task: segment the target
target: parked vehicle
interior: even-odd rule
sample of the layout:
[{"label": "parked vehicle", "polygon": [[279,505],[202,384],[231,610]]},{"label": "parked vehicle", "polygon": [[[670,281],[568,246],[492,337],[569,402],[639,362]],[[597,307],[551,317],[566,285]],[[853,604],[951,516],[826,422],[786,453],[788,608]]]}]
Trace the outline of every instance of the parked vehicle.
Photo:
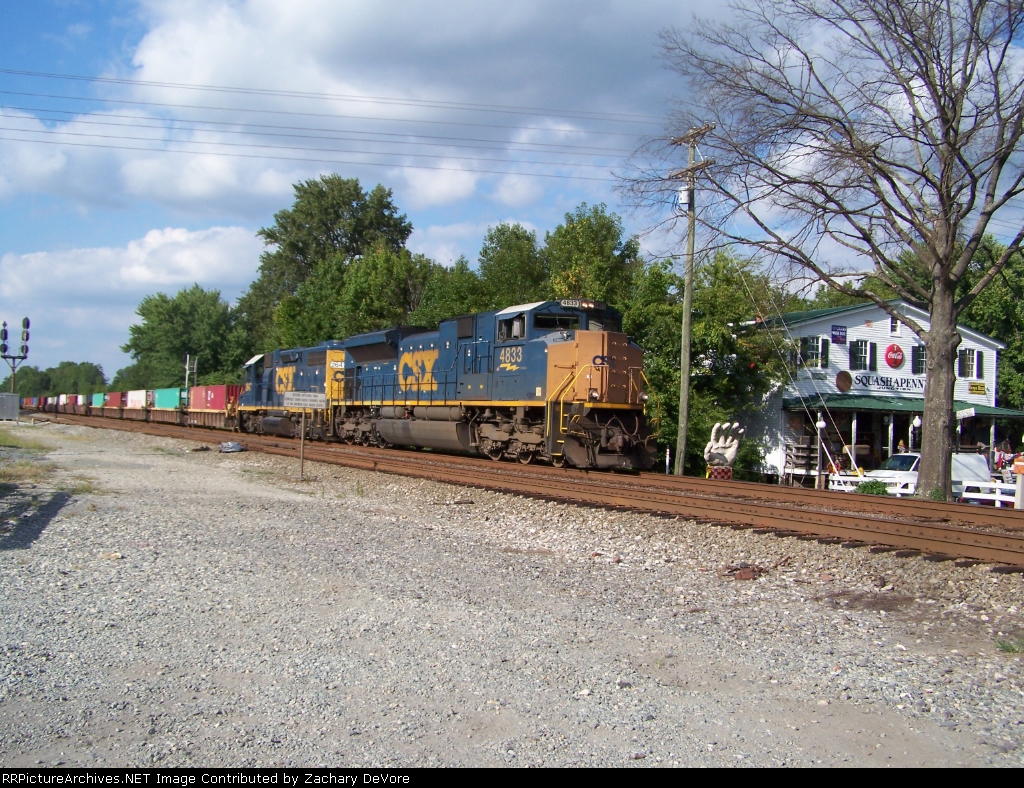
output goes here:
[{"label": "parked vehicle", "polygon": [[[829,476],[829,490],[854,492],[861,482],[873,480],[883,481],[888,487],[889,494],[899,497],[915,495],[916,491],[918,472],[921,455],[915,452],[893,454],[884,461],[879,468],[863,475],[845,473]],[[953,498],[962,498],[966,482],[991,482],[991,474],[986,456],[978,454],[952,454]]]}]

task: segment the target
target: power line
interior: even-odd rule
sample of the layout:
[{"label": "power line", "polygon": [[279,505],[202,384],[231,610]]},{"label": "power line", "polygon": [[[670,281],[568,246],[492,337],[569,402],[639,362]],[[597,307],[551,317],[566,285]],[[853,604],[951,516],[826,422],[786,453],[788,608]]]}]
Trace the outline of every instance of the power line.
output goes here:
[{"label": "power line", "polygon": [[0,68],[0,73],[49,79],[111,84],[132,85],[236,94],[369,103],[380,103],[404,106],[450,109],[484,112],[553,115],[569,118],[603,120],[620,123],[644,123],[649,120],[662,121],[661,117],[628,113],[614,113],[578,110],[565,110],[535,107],[375,96],[364,96],[353,94],[339,94],[284,90],[152,81],[122,78],[98,77]]},{"label": "power line", "polygon": [[466,156],[447,154],[408,153],[311,147],[272,145],[252,143],[188,140],[164,140],[147,137],[38,129],[13,128],[0,125],[0,131],[10,131],[23,133],[138,141],[174,143],[184,145],[199,145],[252,148],[256,149],[304,151],[386,156],[404,156],[448,160],[480,161],[515,164],[529,164],[545,166],[567,166],[605,169],[606,165],[586,163],[567,163]]},{"label": "power line", "polygon": [[210,152],[167,148],[157,149],[144,147],[52,140],[27,139],[12,137],[0,137],[2,141],[22,142],[32,144],[58,145],[118,150],[132,150],[153,153],[170,153],[238,158],[304,162],[323,164],[343,164],[357,166],[384,166],[399,169],[409,169],[457,172],[471,174],[514,175],[565,180],[576,180],[600,182],[616,182],[615,178],[601,178],[589,176],[548,173],[528,173],[504,170],[474,169],[465,169],[454,167],[344,160],[321,158],[289,157],[264,154],[250,154],[208,151]]},{"label": "power line", "polygon": [[[4,113],[12,111],[67,115],[73,117],[69,122],[109,126],[162,129],[170,131],[206,131],[235,134],[261,134],[267,136],[312,139],[332,139],[358,141],[374,141],[386,144],[408,144],[453,147],[449,142],[411,142],[416,139],[445,140],[460,143],[499,143],[495,145],[464,145],[469,148],[501,150],[522,150],[540,153],[568,153],[574,155],[599,155],[603,153],[626,155],[632,152],[626,149],[563,145],[555,143],[539,143],[508,141],[493,139],[407,134],[388,132],[365,132],[342,129],[310,128],[298,126],[281,126],[266,124],[249,124],[224,121],[186,120],[172,119],[160,124],[148,125],[139,122],[119,123],[108,121],[86,120],[82,117],[117,118],[135,121],[163,120],[154,116],[143,117],[110,113],[88,113],[80,114],[73,111],[30,107],[10,107],[0,107],[0,117],[5,117]],[[357,137],[324,136],[282,133],[263,129],[279,129],[293,131],[306,131],[361,135]],[[58,118],[28,117],[5,115],[14,120],[49,120],[61,122]],[[206,129],[201,126],[231,126],[236,128],[220,129]],[[372,139],[376,137],[395,137],[401,139],[391,140]],[[182,123],[203,124],[189,127]],[[543,148],[557,148],[562,150],[543,150]],[[525,149],[512,146],[531,146]],[[256,129],[249,132],[243,129]]]},{"label": "power line", "polygon": [[133,100],[96,98],[7,90],[0,90],[0,95],[11,95],[72,101],[125,105],[159,107],[174,109],[192,109],[236,113],[241,112],[302,117],[342,118],[356,120],[471,127],[510,129],[518,131],[536,131],[562,134],[566,133],[637,138],[635,133],[581,129],[570,129],[526,126],[511,124],[498,124],[386,117],[329,113],[302,112],[282,110],[256,109],[241,107],[222,107],[161,102],[152,102]]}]

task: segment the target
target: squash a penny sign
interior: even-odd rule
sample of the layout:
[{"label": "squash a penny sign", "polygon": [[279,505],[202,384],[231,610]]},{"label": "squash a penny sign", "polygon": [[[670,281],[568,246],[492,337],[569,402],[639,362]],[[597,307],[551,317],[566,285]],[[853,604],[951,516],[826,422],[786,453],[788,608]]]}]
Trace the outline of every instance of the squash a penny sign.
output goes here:
[{"label": "squash a penny sign", "polygon": [[896,344],[891,344],[886,348],[885,355],[885,359],[887,364],[890,368],[897,369],[904,363],[904,353],[901,347]]},{"label": "squash a penny sign", "polygon": [[847,371],[843,370],[836,375],[836,386],[839,391],[843,393],[850,391],[853,382],[851,374]]}]

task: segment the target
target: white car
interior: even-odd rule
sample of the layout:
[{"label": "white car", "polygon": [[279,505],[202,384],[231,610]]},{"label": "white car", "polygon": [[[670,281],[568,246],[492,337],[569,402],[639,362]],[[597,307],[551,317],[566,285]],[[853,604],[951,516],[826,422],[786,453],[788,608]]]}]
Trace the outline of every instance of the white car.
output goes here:
[{"label": "white car", "polygon": [[[854,492],[860,483],[874,480],[886,483],[889,494],[899,497],[915,495],[918,473],[918,469],[921,457],[920,453],[902,453],[892,455],[876,470],[868,472],[863,476],[848,473],[830,476],[829,489],[839,491]],[[991,482],[991,476],[986,456],[978,454],[952,454],[953,498],[960,498],[963,494],[965,482]]]}]

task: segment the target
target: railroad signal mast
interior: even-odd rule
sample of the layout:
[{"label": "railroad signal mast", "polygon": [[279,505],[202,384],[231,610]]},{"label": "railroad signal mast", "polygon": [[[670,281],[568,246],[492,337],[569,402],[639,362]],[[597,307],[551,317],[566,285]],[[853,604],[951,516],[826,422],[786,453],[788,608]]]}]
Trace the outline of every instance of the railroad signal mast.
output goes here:
[{"label": "railroad signal mast", "polygon": [[669,180],[683,180],[683,185],[680,189],[680,208],[685,197],[688,224],[686,261],[685,266],[683,312],[681,330],[681,361],[678,427],[674,475],[683,475],[686,446],[691,358],[690,346],[695,244],[696,216],[695,196],[697,174],[715,163],[714,159],[696,161],[697,145],[705,136],[716,128],[715,123],[707,123],[700,127],[690,129],[685,135],[671,139],[671,145],[688,146],[688,166],[669,175]]},{"label": "railroad signal mast", "polygon": [[22,321],[21,342],[18,354],[9,353],[7,321],[3,322],[0,331],[0,357],[7,362],[11,370],[11,394],[16,392],[16,369],[27,358],[29,350],[28,346],[30,321],[26,316]]}]

